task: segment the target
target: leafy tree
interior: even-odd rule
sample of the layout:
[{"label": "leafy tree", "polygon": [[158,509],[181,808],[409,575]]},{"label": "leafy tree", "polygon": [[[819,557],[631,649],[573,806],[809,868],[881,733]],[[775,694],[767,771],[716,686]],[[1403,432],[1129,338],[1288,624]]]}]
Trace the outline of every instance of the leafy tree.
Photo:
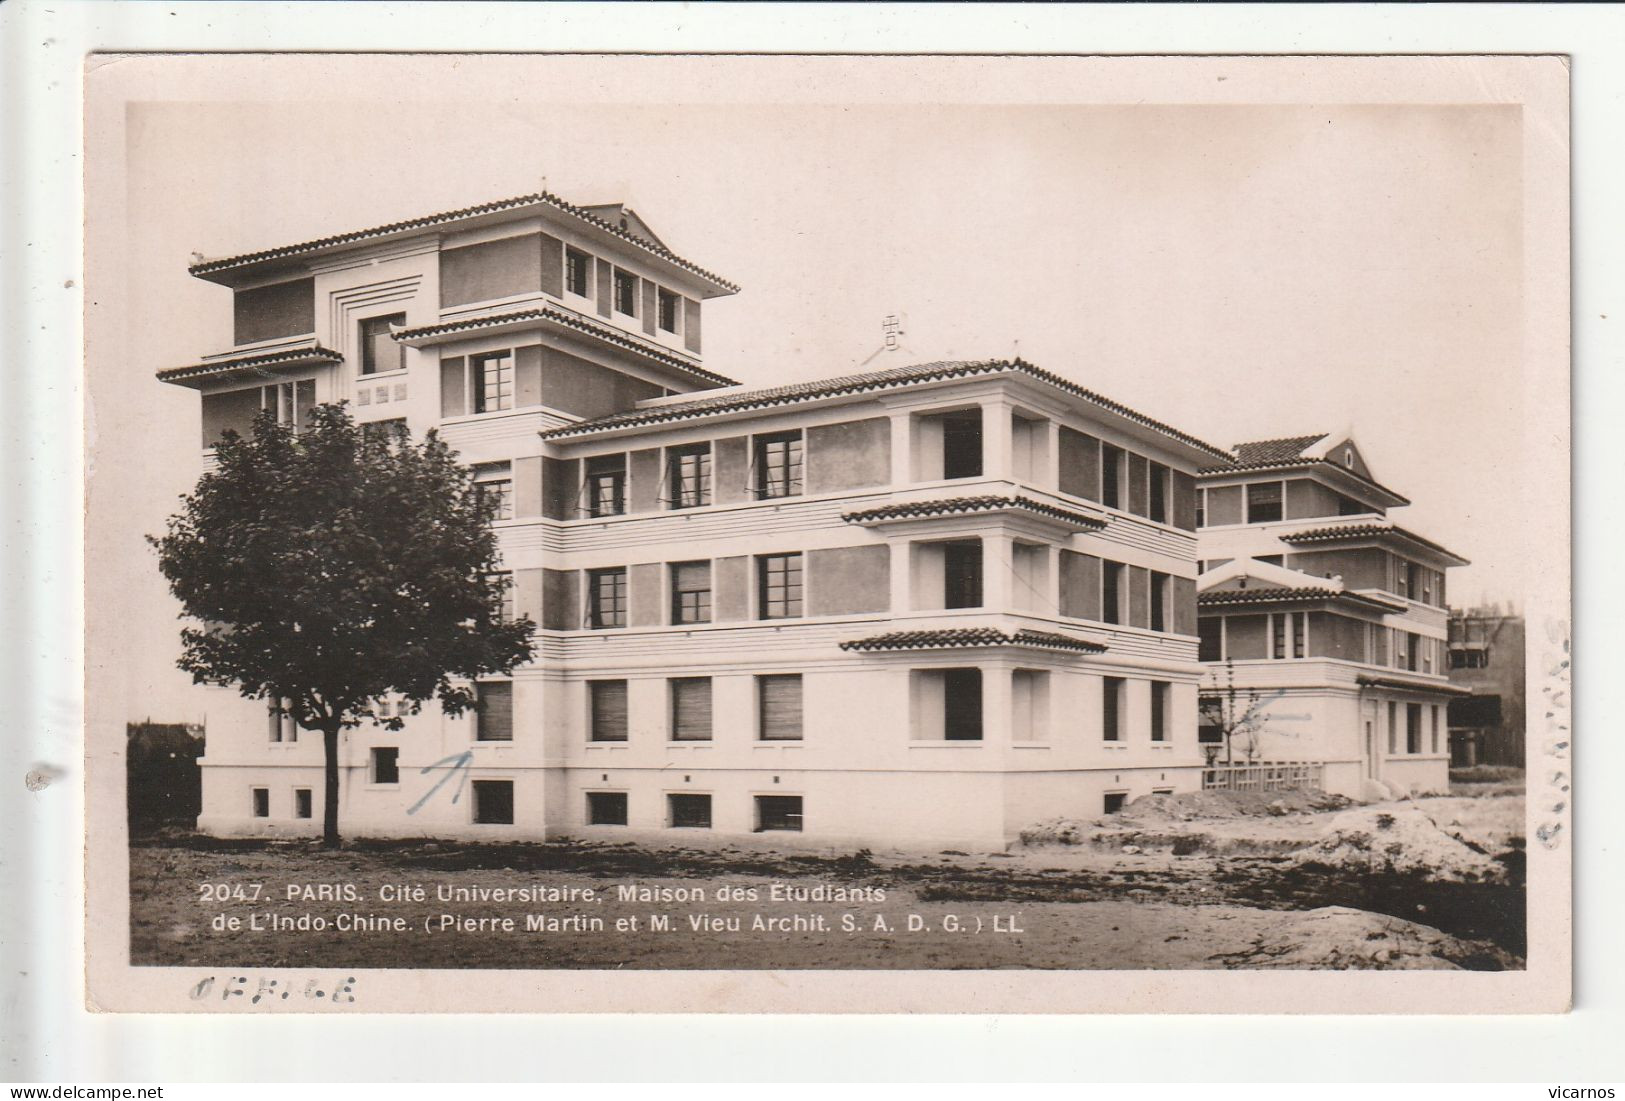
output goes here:
[{"label": "leafy tree", "polygon": [[217,447],[218,468],[203,475],[161,537],[148,537],[184,616],[202,624],[183,628],[179,667],[197,682],[231,686],[323,736],[325,756],[324,845],[338,846],[338,734],[369,720],[400,730],[400,713],[381,713],[384,698],[399,698],[403,714],[415,714],[436,695],[445,714],[458,715],[477,704],[469,682],[482,675],[505,674],[531,658],[534,624],[527,618],[504,620],[492,501],[481,497],[470,473],[433,431],[415,445],[402,427],[389,434],[356,424],[341,403],[313,407],[299,433],[265,413],[254,424],[250,439],[228,430]]}]

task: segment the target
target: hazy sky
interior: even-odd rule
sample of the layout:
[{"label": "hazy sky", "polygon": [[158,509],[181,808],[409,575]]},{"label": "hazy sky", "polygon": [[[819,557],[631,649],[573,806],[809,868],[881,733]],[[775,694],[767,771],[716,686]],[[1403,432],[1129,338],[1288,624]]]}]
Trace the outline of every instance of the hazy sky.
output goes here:
[{"label": "hazy sky", "polygon": [[724,58],[671,85],[667,103],[578,59],[560,82],[558,61],[497,93],[490,79],[413,82],[404,58],[398,75],[352,99],[315,99],[332,72],[278,72],[255,63],[176,86],[127,109],[125,155],[128,278],[92,294],[122,293],[128,323],[119,364],[91,378],[93,429],[116,447],[90,504],[103,519],[86,566],[127,601],[132,708],[157,718],[196,719],[199,701],[174,670],[176,611],[139,536],[156,531],[198,473],[196,394],[154,381],[153,372],[230,347],[230,291],[186,275],[191,253],[236,254],[540,189],[583,203],[628,200],[677,253],[743,286],[741,294],[706,305],[706,366],[753,385],[847,373],[879,346],[882,315],[906,312],[908,360],[1021,356],[1215,444],[1352,427],[1378,479],[1417,502],[1393,518],[1474,560],[1451,575],[1452,603],[1520,598],[1524,563],[1499,534],[1517,489],[1520,435],[1521,125],[1516,107],[1083,105],[973,102],[974,81],[932,103],[917,88],[889,97],[884,76],[843,104],[837,72],[800,97],[793,86],[741,93]]}]

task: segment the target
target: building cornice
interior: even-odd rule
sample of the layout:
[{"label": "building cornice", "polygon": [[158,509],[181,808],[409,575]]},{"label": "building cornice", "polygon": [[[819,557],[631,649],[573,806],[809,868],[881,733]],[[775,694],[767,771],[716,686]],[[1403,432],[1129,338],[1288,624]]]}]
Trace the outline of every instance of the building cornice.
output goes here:
[{"label": "building cornice", "polygon": [[1356,678],[1356,683],[1362,687],[1370,687],[1459,696],[1472,695],[1471,690],[1442,680],[1437,681],[1418,677],[1414,679],[1402,676],[1391,676],[1361,675]]},{"label": "building cornice", "polygon": [[312,342],[296,348],[223,357],[187,366],[164,369],[156,373],[160,381],[195,387],[208,382],[255,377],[271,377],[281,373],[307,367],[343,363],[343,355]]},{"label": "building cornice", "polygon": [[1470,564],[1468,560],[1444,547],[1413,532],[1390,523],[1361,523],[1321,526],[1279,536],[1282,542],[1296,546],[1340,543],[1353,541],[1368,542],[1394,542],[1418,547],[1448,561],[1452,566],[1464,566]]},{"label": "building cornice", "polygon": [[467,336],[548,324],[588,335],[644,357],[671,369],[680,371],[713,387],[731,387],[740,385],[737,381],[706,370],[692,362],[653,346],[624,331],[589,320],[571,311],[549,305],[520,310],[487,314],[395,331],[392,336],[396,341],[411,347],[434,346]]},{"label": "building cornice", "polygon": [[1066,635],[1023,628],[1010,633],[993,628],[950,628],[946,629],[895,632],[839,643],[842,650],[861,652],[1001,647],[1008,646],[1097,654],[1106,652],[1106,645]]},{"label": "building cornice", "polygon": [[553,194],[544,191],[320,238],[281,247],[199,262],[188,267],[189,274],[221,283],[217,276],[273,261],[285,260],[342,246],[440,227],[483,216],[521,211],[527,208],[542,208],[566,214],[586,224],[623,240],[711,284],[723,293],[737,293],[740,288],[735,284],[677,255],[663,245],[632,233]]},{"label": "building cornice", "polygon": [[1197,597],[1198,609],[1212,609],[1269,605],[1344,602],[1368,611],[1391,613],[1401,609],[1404,605],[1394,602],[1389,602],[1358,592],[1317,586],[1302,588],[1269,587],[1202,592]]},{"label": "building cornice", "polygon": [[1022,496],[1009,497],[986,495],[980,496],[904,502],[843,514],[842,519],[850,524],[869,525],[905,520],[984,512],[1024,512],[1045,520],[1058,522],[1075,531],[1101,530],[1108,526],[1105,519],[1044,503]]},{"label": "building cornice", "polygon": [[830,398],[900,389],[907,386],[961,379],[1017,375],[1037,380],[1209,456],[1223,458],[1226,454],[1216,447],[1135,411],[1062,377],[1018,358],[1013,360],[937,361],[891,370],[831,378],[772,388],[706,397],[697,400],[649,407],[544,432],[544,438],[565,438],[781,406]]}]

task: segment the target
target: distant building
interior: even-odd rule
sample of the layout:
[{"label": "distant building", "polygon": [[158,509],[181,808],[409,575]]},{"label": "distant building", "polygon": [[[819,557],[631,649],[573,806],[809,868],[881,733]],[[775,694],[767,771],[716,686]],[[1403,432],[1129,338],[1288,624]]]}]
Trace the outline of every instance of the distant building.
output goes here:
[{"label": "distant building", "polygon": [[1445,667],[1446,626],[1445,572],[1467,560],[1388,519],[1388,510],[1411,502],[1375,480],[1355,441],[1345,432],[1239,444],[1227,464],[1203,470],[1198,489],[1199,559],[1198,603],[1205,710],[1201,737],[1210,743],[1225,742],[1225,725],[1207,719],[1217,709],[1245,704],[1258,718],[1238,751],[1234,732],[1223,750],[1235,760],[1322,762],[1326,790],[1357,796],[1370,780],[1408,791],[1442,791],[1448,784],[1446,703],[1464,691],[1449,684]]},{"label": "distant building", "polygon": [[1521,767],[1525,764],[1525,623],[1522,617],[1493,607],[1451,612],[1449,623],[1449,678],[1452,684],[1472,693],[1449,704],[1451,766],[1464,767],[1481,764]]},{"label": "distant building", "polygon": [[[205,464],[222,429],[245,430],[263,407],[298,428],[315,402],[348,400],[358,421],[438,429],[499,503],[496,525],[514,608],[539,624],[534,662],[480,684],[478,713],[450,719],[431,706],[395,733],[373,724],[346,733],[341,748],[341,821],[352,834],[695,839],[763,834],[820,845],[998,845],[1044,817],[1098,815],[1140,795],[1198,788],[1195,485],[1197,468],[1225,460],[1224,452],[1021,360],[929,363],[750,391],[701,365],[701,306],[738,288],[668,250],[633,211],[531,195],[191,267],[233,295],[235,346],[158,377],[198,391]],[[322,742],[226,689],[215,690],[199,827],[217,833],[315,833],[322,818]],[[459,759],[468,773],[437,789]]]}]

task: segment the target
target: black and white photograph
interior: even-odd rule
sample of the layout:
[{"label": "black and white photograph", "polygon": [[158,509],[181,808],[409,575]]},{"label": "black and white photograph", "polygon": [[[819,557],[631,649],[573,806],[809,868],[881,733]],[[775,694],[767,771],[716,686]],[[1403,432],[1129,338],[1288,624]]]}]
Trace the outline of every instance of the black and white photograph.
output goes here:
[{"label": "black and white photograph", "polygon": [[87,60],[86,633],[90,997],[101,1007],[191,1012],[552,1009],[837,1012],[852,989],[895,1011],[1220,1011],[1265,999],[1297,1011],[1558,1012],[1569,994],[1568,72],[1557,57],[1420,58],[170,54]]}]

